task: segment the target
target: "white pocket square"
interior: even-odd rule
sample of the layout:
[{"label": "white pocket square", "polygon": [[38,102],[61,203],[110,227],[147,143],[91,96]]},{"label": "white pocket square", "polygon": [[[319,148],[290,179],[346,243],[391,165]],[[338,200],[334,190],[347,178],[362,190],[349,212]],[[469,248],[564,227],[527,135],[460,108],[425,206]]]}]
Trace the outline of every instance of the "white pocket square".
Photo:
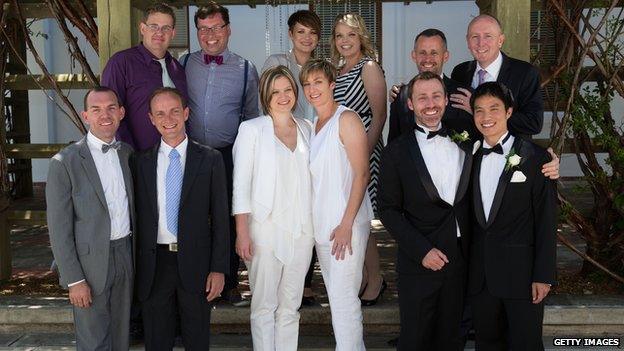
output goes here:
[{"label": "white pocket square", "polygon": [[522,171],[518,171],[518,170],[512,174],[511,183],[520,183],[525,182],[527,178],[526,177]]}]

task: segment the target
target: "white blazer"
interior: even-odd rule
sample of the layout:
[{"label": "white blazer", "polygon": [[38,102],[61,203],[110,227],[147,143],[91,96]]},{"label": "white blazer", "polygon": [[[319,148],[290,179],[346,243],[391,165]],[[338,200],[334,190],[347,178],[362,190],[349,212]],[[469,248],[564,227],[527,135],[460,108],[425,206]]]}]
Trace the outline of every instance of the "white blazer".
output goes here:
[{"label": "white blazer", "polygon": [[[266,115],[242,122],[233,147],[233,159],[234,163],[233,184],[232,215],[250,213],[256,221],[261,222],[267,219],[272,210],[276,183],[276,160],[274,128],[272,118]],[[293,118],[303,138],[303,142],[309,146],[312,125],[309,121],[299,118]]]}]

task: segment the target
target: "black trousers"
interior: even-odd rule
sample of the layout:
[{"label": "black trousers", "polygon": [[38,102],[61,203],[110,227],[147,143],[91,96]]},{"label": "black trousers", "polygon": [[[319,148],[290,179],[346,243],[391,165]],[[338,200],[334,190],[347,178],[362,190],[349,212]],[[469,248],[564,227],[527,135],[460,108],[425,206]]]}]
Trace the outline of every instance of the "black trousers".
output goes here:
[{"label": "black trousers", "polygon": [[466,279],[466,271],[463,265],[456,270],[443,275],[398,275],[398,291],[401,328],[397,350],[404,351],[458,351],[463,350],[463,343],[460,336],[460,325],[462,317],[465,285]]},{"label": "black trousers", "polygon": [[149,296],[142,304],[143,321],[145,330],[145,350],[150,351],[171,351],[174,346],[176,323],[176,312],[180,314],[181,334],[185,350],[192,351],[209,350],[210,314],[212,306],[206,299],[205,294],[192,293],[185,291],[182,287],[181,281],[178,271],[177,254],[158,247],[157,251],[156,268],[152,289]]},{"label": "black trousers", "polygon": [[483,351],[506,351],[510,349],[516,351],[533,351],[544,350],[542,335],[542,329],[544,305],[543,301],[539,304],[533,304],[530,299],[508,299],[495,297],[491,295],[485,283],[482,291],[471,297],[476,343],[476,350]]},{"label": "black trousers", "polygon": [[[238,287],[238,272],[240,261],[240,259],[236,252],[235,241],[236,243],[236,231],[234,217],[230,215],[230,269],[229,274],[225,276],[224,293],[230,290]],[[228,212],[231,213],[233,186],[233,160],[232,149],[233,145],[215,149],[221,153],[224,163],[226,174],[228,197]]]}]

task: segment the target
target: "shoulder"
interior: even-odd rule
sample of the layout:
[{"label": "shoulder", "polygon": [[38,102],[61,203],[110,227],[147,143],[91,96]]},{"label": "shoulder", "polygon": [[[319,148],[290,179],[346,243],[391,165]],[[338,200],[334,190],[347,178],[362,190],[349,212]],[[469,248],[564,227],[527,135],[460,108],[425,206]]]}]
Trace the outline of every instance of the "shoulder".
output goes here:
[{"label": "shoulder", "polygon": [[364,61],[363,60],[362,70],[362,74],[366,76],[366,75],[383,76],[383,71],[380,65],[375,61],[371,59],[368,60]]},{"label": "shoulder", "polygon": [[471,88],[445,75],[444,76],[443,80],[448,94],[449,94],[455,91],[459,88],[462,88],[470,90]]},{"label": "shoulder", "polygon": [[470,66],[474,61],[472,60],[468,61],[465,61],[461,63],[456,65],[453,70],[453,72],[459,72],[468,70]]},{"label": "shoulder", "polygon": [[539,167],[541,170],[541,165],[550,161],[551,159],[550,155],[545,148],[538,145],[533,142],[526,139],[521,139],[520,151],[516,150],[516,151],[521,157],[523,156],[532,161],[530,164],[535,164],[535,167]]},{"label": "shoulder", "polygon": [[517,59],[503,54],[503,62],[507,61],[508,66],[515,70],[526,72],[538,73],[538,71],[536,67],[530,63],[523,60]]},{"label": "shoulder", "polygon": [[294,117],[295,121],[299,127],[303,129],[307,134],[311,133],[312,129],[312,122],[306,119],[298,117]]},{"label": "shoulder", "polygon": [[271,124],[271,117],[266,115],[263,115],[247,120],[244,121],[240,124],[239,129],[244,130],[253,130],[261,128],[267,125]]},{"label": "shoulder", "polygon": [[80,150],[83,146],[86,141],[82,139],[65,147],[52,157],[52,161],[60,162],[61,163],[66,164],[70,163],[78,157]]},{"label": "shoulder", "polygon": [[188,147],[189,151],[193,150],[198,152],[202,154],[210,160],[214,160],[222,158],[221,157],[221,153],[217,150],[209,146],[200,143],[196,141],[189,138],[189,142]]},{"label": "shoulder", "polygon": [[252,61],[245,58],[233,52],[228,53],[231,55],[230,60],[236,64],[240,65],[241,69],[244,68],[244,67],[246,61],[249,68],[250,69],[255,69],[255,66]]},{"label": "shoulder", "polygon": [[136,46],[116,52],[116,53],[111,56],[106,65],[120,65],[125,63],[129,60],[138,59],[136,58],[141,58],[141,54]]},{"label": "shoulder", "polygon": [[414,138],[414,132],[411,130],[403,133],[387,144],[384,148],[383,154],[387,157],[392,157],[400,152],[405,149],[405,145],[410,142],[410,138]]},{"label": "shoulder", "polygon": [[268,68],[280,65],[288,65],[288,59],[287,55],[282,53],[283,54],[274,54],[269,56],[265,61],[264,65],[264,69],[268,69]]}]

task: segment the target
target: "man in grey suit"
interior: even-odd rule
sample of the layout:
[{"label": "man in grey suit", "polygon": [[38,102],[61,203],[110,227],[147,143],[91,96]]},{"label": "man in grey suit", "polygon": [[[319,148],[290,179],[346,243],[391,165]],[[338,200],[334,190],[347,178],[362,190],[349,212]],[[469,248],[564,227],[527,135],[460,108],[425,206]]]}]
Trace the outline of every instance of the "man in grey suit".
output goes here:
[{"label": "man in grey suit", "polygon": [[124,109],[119,104],[115,92],[108,88],[99,87],[90,90],[85,97],[82,117],[89,126],[89,133],[79,141],[63,149],[51,159],[46,189],[47,219],[52,250],[59,269],[60,284],[69,289],[69,299],[73,307],[77,350],[129,350],[129,318],[132,293],[133,271],[132,239],[131,230],[134,226],[133,186],[129,165],[129,157],[132,152],[131,147],[114,139],[120,122],[124,115]]}]

